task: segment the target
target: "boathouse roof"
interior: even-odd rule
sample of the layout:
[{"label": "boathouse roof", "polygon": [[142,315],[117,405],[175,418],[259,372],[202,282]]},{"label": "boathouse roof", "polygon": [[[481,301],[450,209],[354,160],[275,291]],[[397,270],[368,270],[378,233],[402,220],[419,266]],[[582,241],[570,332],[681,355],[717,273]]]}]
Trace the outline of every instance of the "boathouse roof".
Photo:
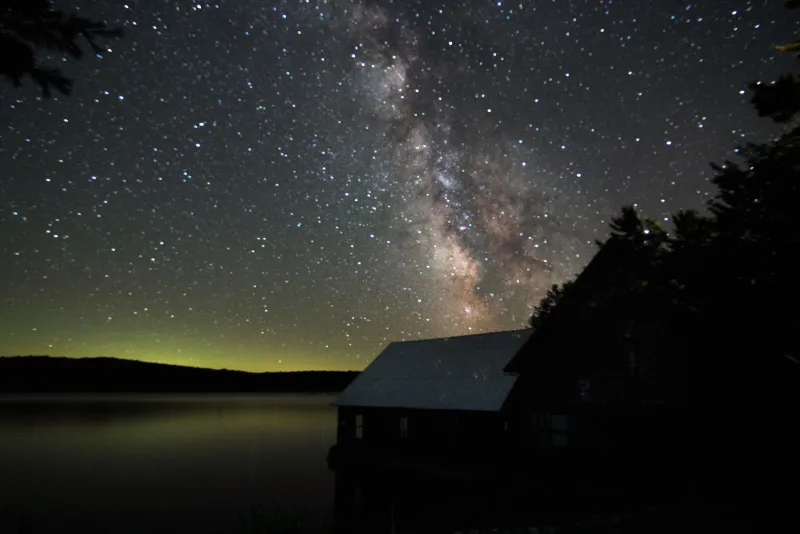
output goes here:
[{"label": "boathouse roof", "polygon": [[375,359],[337,398],[332,405],[339,406],[480,411],[500,411],[517,378],[506,373],[504,369],[530,335],[530,329],[390,343]]}]

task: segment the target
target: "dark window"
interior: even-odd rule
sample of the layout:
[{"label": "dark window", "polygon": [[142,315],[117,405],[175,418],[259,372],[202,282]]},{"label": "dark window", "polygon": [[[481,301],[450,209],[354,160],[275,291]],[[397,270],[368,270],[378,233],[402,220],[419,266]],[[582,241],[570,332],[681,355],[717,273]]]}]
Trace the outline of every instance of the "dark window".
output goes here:
[{"label": "dark window", "polygon": [[546,430],[546,415],[541,413],[531,415],[533,429],[536,431]]},{"label": "dark window", "polygon": [[555,414],[551,416],[551,427],[553,431],[566,431],[567,427],[567,419],[566,415]]},{"label": "dark window", "polygon": [[355,419],[355,435],[356,439],[363,439],[363,414],[356,414]]},{"label": "dark window", "polygon": [[353,495],[353,506],[355,511],[362,511],[363,507],[363,493],[361,487],[355,487]]},{"label": "dark window", "polygon": [[567,445],[567,415],[553,414],[550,419],[551,437],[551,442],[554,447],[562,447]]},{"label": "dark window", "polygon": [[408,436],[408,417],[406,416],[401,416],[400,419],[400,434],[401,438],[407,438]]},{"label": "dark window", "polygon": [[578,381],[577,385],[578,389],[578,396],[579,400],[585,402],[590,400],[590,379],[583,379]]}]

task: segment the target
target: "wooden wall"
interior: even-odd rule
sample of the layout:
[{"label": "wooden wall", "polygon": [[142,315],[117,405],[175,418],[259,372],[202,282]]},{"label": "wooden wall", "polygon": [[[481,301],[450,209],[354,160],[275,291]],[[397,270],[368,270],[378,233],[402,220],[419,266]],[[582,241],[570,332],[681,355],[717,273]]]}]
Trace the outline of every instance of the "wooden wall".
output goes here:
[{"label": "wooden wall", "polygon": [[[345,445],[360,441],[369,445],[383,445],[391,447],[424,448],[428,450],[441,449],[452,449],[469,450],[490,448],[508,444],[512,441],[513,427],[503,414],[494,412],[477,412],[384,408],[363,408],[339,407],[337,443],[341,445]],[[362,418],[362,438],[356,438],[356,421],[359,414]],[[403,437],[401,418],[407,419],[407,435]]]}]

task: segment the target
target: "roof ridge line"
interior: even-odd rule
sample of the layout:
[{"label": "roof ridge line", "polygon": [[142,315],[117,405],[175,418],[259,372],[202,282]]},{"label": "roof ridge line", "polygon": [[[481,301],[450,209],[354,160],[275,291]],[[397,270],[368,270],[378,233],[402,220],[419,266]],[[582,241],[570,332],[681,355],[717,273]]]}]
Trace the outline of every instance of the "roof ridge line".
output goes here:
[{"label": "roof ridge line", "polygon": [[528,332],[532,332],[533,328],[523,328],[519,329],[495,331],[449,336],[445,336],[433,338],[425,338],[406,340],[391,341],[388,345],[397,344],[437,341],[441,340],[458,339],[492,335],[507,334]]}]

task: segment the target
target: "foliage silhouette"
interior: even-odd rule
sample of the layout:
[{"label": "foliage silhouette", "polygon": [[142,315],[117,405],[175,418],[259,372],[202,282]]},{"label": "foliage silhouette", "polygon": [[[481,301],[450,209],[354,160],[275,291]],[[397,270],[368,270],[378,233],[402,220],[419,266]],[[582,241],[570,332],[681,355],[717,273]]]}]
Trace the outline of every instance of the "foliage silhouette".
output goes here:
[{"label": "foliage silhouette", "polygon": [[66,55],[74,59],[82,59],[84,52],[79,41],[84,40],[95,54],[102,54],[107,50],[98,43],[103,39],[116,38],[122,35],[122,29],[110,27],[106,23],[90,19],[75,13],[66,13],[55,8],[50,0],[6,0],[0,8],[0,49],[4,50],[0,58],[0,74],[10,79],[14,86],[20,86],[25,76],[30,76],[41,89],[43,96],[50,97],[53,89],[68,96],[73,88],[72,80],[66,77],[59,68],[42,66],[36,55],[41,52],[53,52]]},{"label": "foliage silhouette", "polygon": [[[793,223],[800,201],[800,128],[789,128],[777,141],[739,147],[740,161],[712,165],[717,192],[707,204],[708,214],[683,210],[673,215],[674,232],[669,233],[628,206],[611,223],[611,237],[601,245],[603,269],[589,263],[595,273],[590,283],[601,287],[571,298],[589,275],[589,266],[566,291],[548,293],[530,319],[543,331],[574,331],[590,320],[596,333],[600,328],[620,331],[623,342],[612,346],[607,341],[597,346],[595,351],[622,350],[636,355],[635,367],[623,370],[641,383],[628,391],[647,392],[651,399],[686,402],[701,416],[697,418],[710,440],[748,439],[741,434],[754,434],[744,422],[762,425],[770,419],[778,429],[774,439],[786,425],[778,422],[799,405],[800,381],[800,313],[796,305],[800,295],[800,280],[793,257],[800,246],[800,237]],[[800,76],[788,75],[771,84],[751,84],[754,106],[759,114],[781,124],[792,122],[800,112]],[[723,412],[738,420],[742,433],[727,434],[707,421],[722,419]],[[800,41],[779,47],[783,51],[795,53],[800,49]],[[800,2],[788,2],[790,8],[800,7]],[[587,306],[599,311],[587,315]],[[630,400],[639,402],[642,397],[631,395]]]},{"label": "foliage silhouette", "polygon": [[529,320],[529,326],[535,329],[539,328],[559,302],[564,293],[571,286],[572,282],[568,281],[560,285],[556,284],[552,285],[543,299],[539,303],[534,310],[533,314]]}]

